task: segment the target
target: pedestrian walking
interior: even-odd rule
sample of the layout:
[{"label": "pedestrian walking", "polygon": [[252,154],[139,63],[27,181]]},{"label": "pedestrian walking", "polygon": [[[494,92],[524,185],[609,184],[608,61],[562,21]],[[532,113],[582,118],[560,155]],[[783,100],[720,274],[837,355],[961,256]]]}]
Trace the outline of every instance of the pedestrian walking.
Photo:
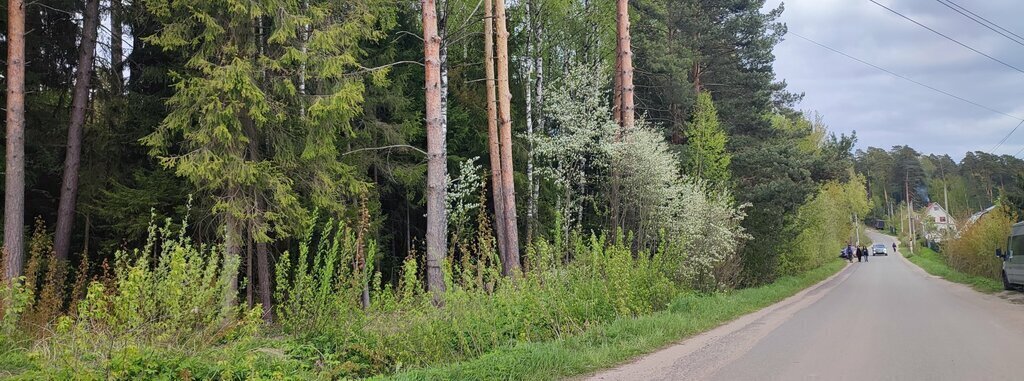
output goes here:
[{"label": "pedestrian walking", "polygon": [[864,262],[868,262],[871,255],[872,254],[868,251],[867,247],[862,246],[861,248],[863,257],[864,257]]},{"label": "pedestrian walking", "polygon": [[896,253],[897,251],[897,243],[895,242],[894,241],[892,245],[893,249],[893,252]]}]

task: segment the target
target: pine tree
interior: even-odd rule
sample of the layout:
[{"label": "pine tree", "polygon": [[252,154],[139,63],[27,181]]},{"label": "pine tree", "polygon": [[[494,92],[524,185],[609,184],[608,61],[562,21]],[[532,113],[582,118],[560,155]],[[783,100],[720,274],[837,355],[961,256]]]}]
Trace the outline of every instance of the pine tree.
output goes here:
[{"label": "pine tree", "polygon": [[440,54],[440,38],[438,31],[436,4],[434,0],[421,0],[422,11],[424,50],[427,147],[428,164],[427,179],[427,231],[426,235],[427,247],[426,259],[427,269],[427,284],[435,304],[440,304],[445,289],[443,269],[447,247],[447,219],[445,207],[447,169],[446,164],[445,132],[442,128]]},{"label": "pine tree", "polygon": [[25,177],[25,9],[26,3],[22,0],[8,0],[8,24],[7,43],[8,47],[6,80],[7,84],[6,115],[5,207],[4,212],[4,239],[3,244],[4,267],[3,281],[9,281],[21,275],[24,258],[24,249]]},{"label": "pine tree", "polygon": [[56,259],[60,261],[67,260],[71,242],[71,234],[74,220],[79,187],[79,171],[81,159],[83,132],[89,100],[90,82],[92,78],[99,20],[99,0],[90,0],[86,3],[74,90],[70,122],[68,127],[67,148],[65,157],[63,178],[60,197],[54,247]]},{"label": "pine tree", "polygon": [[513,162],[512,157],[512,146],[511,93],[510,89],[508,44],[509,34],[506,23],[506,16],[504,0],[495,0],[494,12],[496,53],[499,138],[501,145],[501,160],[503,196],[507,252],[502,263],[502,271],[504,276],[512,276],[520,267],[520,259]]}]

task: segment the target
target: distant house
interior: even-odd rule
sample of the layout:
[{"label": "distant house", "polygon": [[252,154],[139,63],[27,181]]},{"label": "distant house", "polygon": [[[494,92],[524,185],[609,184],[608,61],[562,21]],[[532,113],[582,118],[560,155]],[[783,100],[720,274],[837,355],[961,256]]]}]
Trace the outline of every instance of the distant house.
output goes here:
[{"label": "distant house", "polygon": [[925,227],[925,235],[927,239],[934,241],[941,241],[943,236],[956,232],[955,222],[950,214],[938,203],[932,202],[924,208],[922,222]]}]

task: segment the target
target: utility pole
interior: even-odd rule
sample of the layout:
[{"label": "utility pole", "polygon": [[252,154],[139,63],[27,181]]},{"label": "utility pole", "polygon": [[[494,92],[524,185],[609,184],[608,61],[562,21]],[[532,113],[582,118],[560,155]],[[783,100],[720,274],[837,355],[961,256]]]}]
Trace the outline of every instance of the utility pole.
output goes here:
[{"label": "utility pole", "polygon": [[859,226],[859,221],[858,216],[856,212],[854,212],[853,215],[853,223],[855,228],[856,234],[856,241],[858,246],[860,246],[861,242],[861,236]]},{"label": "utility pole", "polygon": [[912,199],[909,190],[909,169],[907,169],[905,173],[905,196],[907,207],[908,223],[909,241],[909,245],[912,256],[915,243],[914,229],[913,216]]}]

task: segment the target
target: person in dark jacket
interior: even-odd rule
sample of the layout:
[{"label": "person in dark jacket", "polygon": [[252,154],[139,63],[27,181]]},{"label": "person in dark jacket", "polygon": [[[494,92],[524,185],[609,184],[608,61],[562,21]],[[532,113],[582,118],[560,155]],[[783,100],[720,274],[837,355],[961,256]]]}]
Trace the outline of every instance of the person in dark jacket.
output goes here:
[{"label": "person in dark jacket", "polygon": [[868,262],[869,261],[870,253],[868,250],[868,248],[864,246],[862,246],[861,249],[864,260],[864,262]]}]

